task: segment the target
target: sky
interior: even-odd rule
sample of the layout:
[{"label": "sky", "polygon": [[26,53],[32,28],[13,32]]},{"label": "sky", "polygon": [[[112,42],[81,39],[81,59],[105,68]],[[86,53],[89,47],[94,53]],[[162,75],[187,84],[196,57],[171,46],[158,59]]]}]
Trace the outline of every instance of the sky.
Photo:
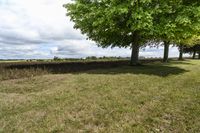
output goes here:
[{"label": "sky", "polygon": [[[130,57],[131,51],[129,48],[125,49],[121,48],[108,48],[104,49],[96,46],[95,42],[88,40],[86,40],[86,36],[82,35],[79,30],[75,30],[73,27],[73,22],[70,21],[70,18],[65,15],[67,11],[63,7],[62,5],[70,2],[70,0],[0,0],[0,59],[47,59],[52,58],[55,56],[62,58],[83,58],[89,56],[95,56],[99,57],[104,56],[113,56]],[[149,57],[163,57],[163,47],[155,48],[147,48],[140,50],[140,56]],[[170,57],[178,57],[178,51],[176,47],[171,47],[169,52]]]}]

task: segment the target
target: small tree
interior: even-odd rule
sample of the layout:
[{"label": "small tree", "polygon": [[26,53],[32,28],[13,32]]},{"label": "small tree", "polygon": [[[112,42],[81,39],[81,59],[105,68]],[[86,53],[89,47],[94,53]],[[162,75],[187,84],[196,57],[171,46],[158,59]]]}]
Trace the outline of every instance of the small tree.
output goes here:
[{"label": "small tree", "polygon": [[193,36],[193,37],[186,39],[181,39],[183,40],[179,41],[179,45],[177,45],[179,49],[179,60],[183,60],[183,53],[186,51],[191,51],[191,48],[196,44],[199,42],[199,37],[197,36]]}]

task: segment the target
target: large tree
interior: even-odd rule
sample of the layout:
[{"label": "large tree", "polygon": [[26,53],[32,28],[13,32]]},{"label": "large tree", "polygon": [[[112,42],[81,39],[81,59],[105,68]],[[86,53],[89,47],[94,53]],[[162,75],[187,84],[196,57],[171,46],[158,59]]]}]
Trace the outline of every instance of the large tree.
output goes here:
[{"label": "large tree", "polygon": [[68,10],[67,16],[70,16],[72,21],[75,22],[75,28],[80,29],[82,33],[87,35],[88,39],[90,39],[97,42],[98,46],[105,47],[110,47],[108,46],[115,47],[115,46],[122,47],[132,47],[131,65],[135,65],[139,63],[138,56],[139,58],[139,48],[153,36],[154,26],[154,22],[155,16],[158,12],[157,0],[75,0],[75,2],[70,4],[66,4],[65,6]]}]

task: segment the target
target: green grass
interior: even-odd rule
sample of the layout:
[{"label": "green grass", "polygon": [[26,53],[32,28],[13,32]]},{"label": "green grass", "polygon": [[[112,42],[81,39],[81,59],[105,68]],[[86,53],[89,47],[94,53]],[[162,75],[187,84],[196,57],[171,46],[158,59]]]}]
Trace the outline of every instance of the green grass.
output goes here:
[{"label": "green grass", "polygon": [[40,76],[36,76],[27,78],[0,81],[0,132],[51,132],[93,132],[105,132],[109,133],[114,132],[167,132],[178,132],[182,133],[187,132],[200,132],[200,60],[188,60],[186,61],[173,61],[167,64],[162,64],[157,62],[138,67],[122,66],[117,68],[101,69],[87,71],[74,73],[56,74],[48,74]]}]

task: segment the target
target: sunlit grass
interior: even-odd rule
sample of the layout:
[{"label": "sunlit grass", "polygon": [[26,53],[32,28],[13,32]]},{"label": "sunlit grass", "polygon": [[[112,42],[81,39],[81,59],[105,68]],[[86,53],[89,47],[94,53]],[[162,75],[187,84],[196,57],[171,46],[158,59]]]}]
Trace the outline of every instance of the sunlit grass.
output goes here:
[{"label": "sunlit grass", "polygon": [[103,69],[99,69],[73,73],[53,74],[46,74],[42,76],[32,76],[32,77],[10,80],[5,80],[0,82],[0,132],[88,132],[174,132],[200,132],[200,60],[188,60],[186,61],[173,61],[167,64],[157,62],[137,67],[133,67],[125,65],[119,67]]}]

